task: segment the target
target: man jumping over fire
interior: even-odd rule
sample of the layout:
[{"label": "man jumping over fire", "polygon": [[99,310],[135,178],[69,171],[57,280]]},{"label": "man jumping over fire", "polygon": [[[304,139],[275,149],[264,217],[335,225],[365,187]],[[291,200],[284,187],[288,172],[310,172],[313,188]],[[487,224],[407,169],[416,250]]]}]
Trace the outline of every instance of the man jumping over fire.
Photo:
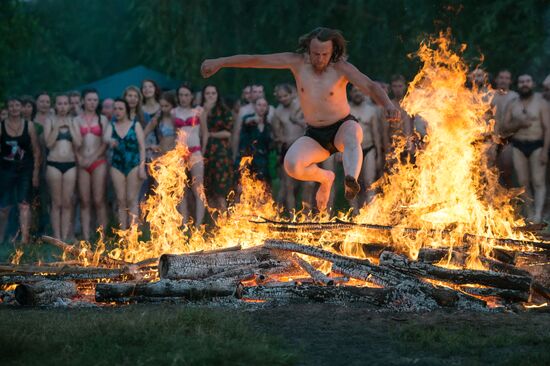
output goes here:
[{"label": "man jumping over fire", "polygon": [[399,112],[383,90],[374,82],[346,60],[346,41],[340,31],[321,27],[299,38],[299,47],[296,53],[280,53],[265,55],[237,55],[205,60],[200,68],[204,78],[212,76],[223,67],[249,68],[290,69],[294,76],[305,120],[308,126],[304,136],[296,140],[289,149],[284,159],[284,166],[287,173],[297,180],[319,182],[320,187],[316,195],[317,207],[320,211],[325,211],[335,175],[332,171],[322,169],[317,165],[338,151],[343,152],[343,164],[345,176],[345,195],[348,200],[353,199],[361,189],[357,179],[361,170],[362,156],[361,144],[362,138],[362,131],[355,117],[351,115],[346,93],[346,85],[351,82],[385,109],[388,120],[399,120]]}]

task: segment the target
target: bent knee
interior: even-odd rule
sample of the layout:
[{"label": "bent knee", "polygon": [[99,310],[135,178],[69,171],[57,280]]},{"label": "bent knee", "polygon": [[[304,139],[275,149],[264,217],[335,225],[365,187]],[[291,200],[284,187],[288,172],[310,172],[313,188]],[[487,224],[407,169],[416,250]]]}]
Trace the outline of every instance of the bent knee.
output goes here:
[{"label": "bent knee", "polygon": [[291,154],[286,154],[286,155],[284,159],[284,168],[287,174],[291,177],[295,177],[297,173],[300,169],[300,165],[297,159],[290,155]]},{"label": "bent knee", "polygon": [[344,136],[344,140],[348,143],[361,143],[361,142],[363,138],[363,132],[359,124],[355,122],[349,124],[346,135]]}]

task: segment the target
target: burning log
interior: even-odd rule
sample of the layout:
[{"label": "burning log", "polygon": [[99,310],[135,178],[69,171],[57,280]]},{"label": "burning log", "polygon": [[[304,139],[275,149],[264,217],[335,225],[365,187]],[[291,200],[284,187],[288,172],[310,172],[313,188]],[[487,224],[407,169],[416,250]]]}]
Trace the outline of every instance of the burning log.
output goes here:
[{"label": "burning log", "polygon": [[[418,257],[418,261],[426,263],[436,263],[442,260],[449,259],[449,253],[451,256],[450,263],[457,266],[465,266],[467,262],[468,254],[460,251],[454,251],[449,252],[449,248],[421,248]],[[481,263],[492,271],[506,273],[521,276],[530,276],[529,272],[509,264],[500,262],[483,256],[478,256],[478,258]]]},{"label": "burning log", "polygon": [[231,296],[235,293],[237,282],[232,280],[205,281],[185,280],[175,280],[163,279],[157,282],[147,283],[105,283],[97,284],[96,289],[95,298],[97,302],[116,302],[120,303],[131,302],[150,302],[160,298],[182,298],[190,300],[198,300],[207,298]]},{"label": "burning log", "polygon": [[525,291],[529,291],[532,277],[497,273],[492,271],[466,270],[452,270],[425,263],[410,261],[405,257],[388,252],[383,252],[380,258],[380,265],[388,267],[403,273],[415,276],[445,281],[457,284],[480,284],[485,286],[506,289]]},{"label": "burning log", "polygon": [[38,282],[18,285],[15,290],[15,297],[18,303],[25,306],[29,306],[48,305],[53,303],[60,298],[74,298],[77,294],[77,290],[76,286],[73,282],[65,281],[42,280]]},{"label": "burning log", "polygon": [[308,262],[296,255],[294,255],[293,258],[301,268],[309,274],[314,281],[314,283],[319,284],[331,286],[335,284],[334,279],[327,276],[323,273],[315,268]]},{"label": "burning log", "polygon": [[0,274],[0,285],[5,284],[11,284],[31,282],[38,282],[45,279],[54,280],[73,280],[77,281],[81,280],[104,279],[108,279],[119,278],[125,275],[132,275],[125,269],[109,269],[98,267],[78,267],[68,266],[62,267],[40,266],[10,265],[8,266],[1,266],[1,270],[8,271]]},{"label": "burning log", "polygon": [[[400,272],[373,265],[369,260],[365,259],[350,258],[323,250],[319,248],[287,241],[275,240],[270,239],[263,242],[266,248],[276,249],[295,252],[322,259],[333,263],[333,271],[335,266],[342,271],[337,271],[346,276],[363,279],[368,282],[382,286],[394,286],[400,283],[405,277]],[[361,274],[366,274],[361,278],[354,275],[354,273]]]},{"label": "burning log", "polygon": [[289,276],[294,276],[302,273],[301,269],[293,262],[289,260],[269,260],[244,266],[233,267],[205,278],[211,280],[227,278],[235,278],[243,280],[247,278],[256,277],[263,280],[273,275],[282,274]]},{"label": "burning log", "polygon": [[238,251],[222,252],[211,254],[175,255],[165,254],[160,257],[159,264],[159,274],[161,278],[170,279],[199,279],[208,277],[234,268],[250,265],[258,265],[263,262],[273,261],[274,263],[285,260],[282,255],[261,247],[257,247]]},{"label": "burning log", "polygon": [[[224,248],[207,251],[202,250],[190,253],[187,255],[209,254],[219,253],[223,252],[236,251],[241,250],[241,245],[237,245],[230,247]],[[160,258],[156,257],[154,258],[150,258],[134,263],[133,265],[139,268],[150,266],[154,264],[158,264],[159,259]]]},{"label": "burning log", "polygon": [[461,286],[460,289],[464,292],[471,295],[487,297],[497,297],[510,302],[527,302],[529,299],[529,291],[524,291],[504,289],[475,287],[465,286]]},{"label": "burning log", "polygon": [[255,286],[249,287],[239,286],[236,293],[237,298],[245,300],[277,301],[292,302],[306,302],[310,301],[319,302],[364,302],[379,306],[386,304],[389,300],[392,290],[381,288],[377,288],[346,286],[336,286],[329,287],[310,284],[305,284],[297,285],[293,283],[279,283],[268,286]]}]

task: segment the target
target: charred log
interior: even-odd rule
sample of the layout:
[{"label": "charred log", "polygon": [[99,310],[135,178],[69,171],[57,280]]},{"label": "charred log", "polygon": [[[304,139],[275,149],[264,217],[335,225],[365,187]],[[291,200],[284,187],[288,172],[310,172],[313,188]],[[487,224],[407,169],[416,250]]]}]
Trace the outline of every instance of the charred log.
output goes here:
[{"label": "charred log", "polygon": [[172,279],[199,279],[208,277],[233,268],[251,265],[256,265],[262,262],[285,260],[284,256],[274,251],[261,247],[254,248],[230,252],[224,252],[211,254],[175,255],[165,254],[160,257],[158,269],[161,278]]},{"label": "charred log", "polygon": [[490,271],[468,270],[452,270],[425,263],[410,261],[405,257],[388,252],[384,252],[380,258],[380,265],[388,267],[405,274],[414,276],[446,281],[457,284],[478,284],[491,287],[516,290],[525,291],[529,290],[531,283],[531,277],[505,274]]},{"label": "charred log", "polygon": [[18,303],[22,305],[29,306],[49,305],[59,299],[74,298],[77,294],[77,290],[76,286],[73,282],[63,281],[42,280],[38,282],[18,285],[15,290],[15,296]]},{"label": "charred log", "polygon": [[190,300],[198,300],[208,298],[230,296],[234,294],[237,282],[230,280],[206,281],[180,280],[179,281],[164,279],[157,282],[147,283],[106,283],[97,285],[95,297],[97,302],[121,302],[144,301],[149,298],[182,298]]}]

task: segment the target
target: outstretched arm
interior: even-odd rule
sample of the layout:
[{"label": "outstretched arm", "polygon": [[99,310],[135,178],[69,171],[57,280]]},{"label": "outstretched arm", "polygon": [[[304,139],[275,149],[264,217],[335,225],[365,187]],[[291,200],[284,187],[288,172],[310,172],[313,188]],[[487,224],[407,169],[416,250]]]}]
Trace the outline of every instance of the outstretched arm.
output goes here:
[{"label": "outstretched arm", "polygon": [[337,66],[351,83],[356,86],[364,93],[370,96],[374,102],[384,108],[386,113],[386,118],[390,121],[398,121],[400,117],[400,112],[390,100],[388,96],[377,84],[364,74],[357,69],[354,65],[346,61],[341,61],[336,64]]},{"label": "outstretched arm", "polygon": [[215,74],[219,70],[224,67],[241,68],[257,68],[280,69],[293,69],[296,64],[301,61],[301,56],[299,54],[287,52],[288,53],[280,53],[264,55],[236,55],[227,57],[223,57],[215,59],[208,59],[203,62],[201,66],[201,73],[203,77],[207,78]]}]

